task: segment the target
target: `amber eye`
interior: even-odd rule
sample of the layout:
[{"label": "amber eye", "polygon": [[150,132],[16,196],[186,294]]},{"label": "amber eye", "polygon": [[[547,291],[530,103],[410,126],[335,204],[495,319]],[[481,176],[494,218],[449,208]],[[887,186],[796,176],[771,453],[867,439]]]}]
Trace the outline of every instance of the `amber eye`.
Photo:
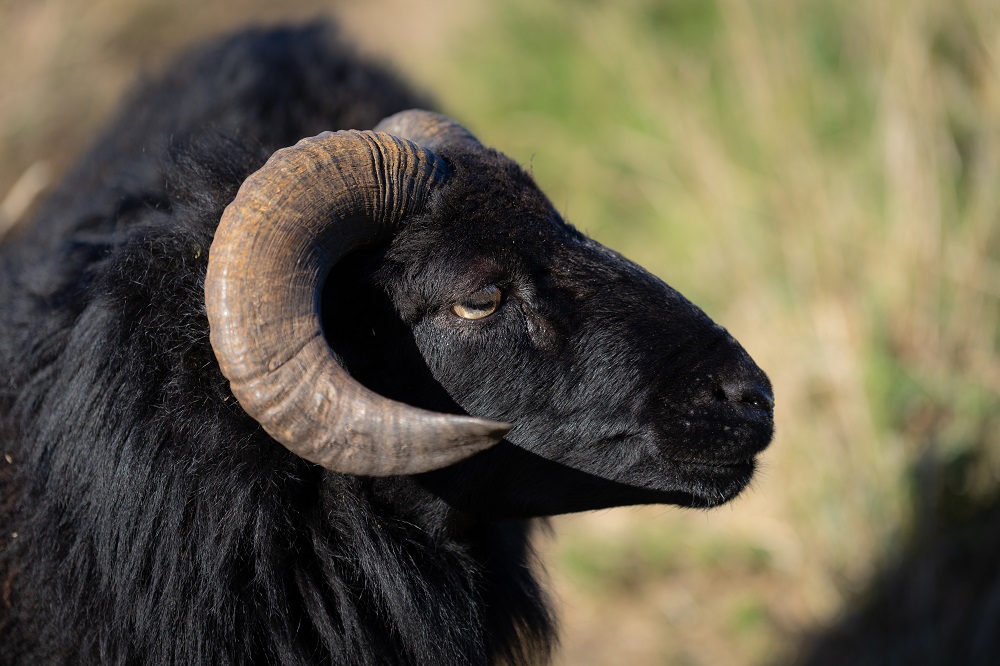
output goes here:
[{"label": "amber eye", "polygon": [[491,284],[471,294],[452,306],[452,312],[463,319],[476,320],[489,316],[497,310],[502,300],[502,293],[497,286]]}]

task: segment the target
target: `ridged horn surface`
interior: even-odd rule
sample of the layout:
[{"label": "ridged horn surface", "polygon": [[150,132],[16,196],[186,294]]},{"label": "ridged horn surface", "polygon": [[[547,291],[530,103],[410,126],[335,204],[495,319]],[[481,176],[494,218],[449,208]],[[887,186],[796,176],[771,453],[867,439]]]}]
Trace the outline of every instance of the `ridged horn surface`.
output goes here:
[{"label": "ridged horn surface", "polygon": [[323,336],[319,310],[320,292],[331,267],[343,256],[359,247],[390,238],[405,217],[422,209],[428,193],[446,179],[448,166],[432,152],[386,133],[348,131],[322,134],[275,153],[266,164],[243,183],[235,200],[226,208],[211,246],[205,292],[211,342],[221,368],[242,408],[276,440],[299,456],[336,472],[377,476],[418,473],[450,465],[497,443],[510,430],[508,424],[423,410],[385,398],[361,385],[342,367]]},{"label": "ridged horn surface", "polygon": [[480,142],[467,129],[447,116],[433,112],[419,109],[412,109],[397,113],[384,119],[375,127],[375,131],[382,131],[397,137],[409,140],[428,150],[434,151],[444,146],[460,145],[464,143],[480,146]]}]

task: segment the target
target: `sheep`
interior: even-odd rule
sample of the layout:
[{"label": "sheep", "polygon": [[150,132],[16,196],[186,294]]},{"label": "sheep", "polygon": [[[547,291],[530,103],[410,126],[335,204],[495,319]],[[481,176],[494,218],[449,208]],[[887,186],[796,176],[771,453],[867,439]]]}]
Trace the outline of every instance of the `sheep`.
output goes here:
[{"label": "sheep", "polygon": [[773,394],[767,377],[728,333],[667,284],[567,224],[523,169],[447,117],[419,109],[431,105],[382,67],[355,55],[322,24],[248,30],[197,47],[136,88],[107,128],[26,225],[0,248],[0,356],[5,370],[0,399],[0,663],[478,664],[545,661],[556,643],[555,622],[531,544],[532,531],[545,516],[625,505],[656,503],[708,508],[732,499],[748,484],[773,431]]}]

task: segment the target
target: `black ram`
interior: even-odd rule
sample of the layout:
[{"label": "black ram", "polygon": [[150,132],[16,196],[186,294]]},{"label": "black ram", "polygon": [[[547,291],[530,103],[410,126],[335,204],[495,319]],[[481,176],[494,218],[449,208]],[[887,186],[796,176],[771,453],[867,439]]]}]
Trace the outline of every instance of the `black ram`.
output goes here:
[{"label": "black ram", "polygon": [[0,258],[0,662],[88,664],[472,664],[545,659],[555,641],[551,610],[532,572],[531,518],[647,502],[709,507],[730,500],[746,486],[773,432],[771,387],[766,377],[731,336],[667,284],[567,225],[523,169],[444,116],[410,109],[427,103],[383,70],[352,55],[319,26],[248,31],[197,49],[136,90],[105,133],[51,195],[30,225],[5,241]]}]

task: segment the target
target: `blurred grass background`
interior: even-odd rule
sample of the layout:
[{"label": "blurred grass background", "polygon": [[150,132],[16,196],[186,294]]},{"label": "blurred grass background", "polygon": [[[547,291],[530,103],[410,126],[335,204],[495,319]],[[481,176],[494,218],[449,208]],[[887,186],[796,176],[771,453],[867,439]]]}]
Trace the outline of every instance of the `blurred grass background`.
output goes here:
[{"label": "blurred grass background", "polygon": [[[16,223],[86,143],[135,73],[155,68],[186,42],[252,21],[337,15],[347,36],[438,97],[442,109],[530,168],[558,208],[579,227],[662,276],[732,331],[771,377],[776,390],[778,434],[754,486],[734,504],[708,513],[661,507],[618,510],[561,518],[542,545],[564,622],[560,664],[771,664],[806,659],[810,637],[847,632],[879,663],[912,663],[899,646],[920,626],[876,627],[864,620],[866,608],[895,609],[889,570],[926,604],[924,630],[943,620],[935,601],[959,568],[978,568],[970,593],[952,614],[980,607],[1000,627],[1000,551],[977,557],[1000,529],[1000,359],[1000,5],[993,0],[756,0],[508,0],[493,3],[289,0],[280,9],[263,0],[246,0],[217,6],[185,0],[0,0],[0,225]],[[939,563],[936,544],[962,543]],[[938,648],[965,636],[937,632]]]}]

